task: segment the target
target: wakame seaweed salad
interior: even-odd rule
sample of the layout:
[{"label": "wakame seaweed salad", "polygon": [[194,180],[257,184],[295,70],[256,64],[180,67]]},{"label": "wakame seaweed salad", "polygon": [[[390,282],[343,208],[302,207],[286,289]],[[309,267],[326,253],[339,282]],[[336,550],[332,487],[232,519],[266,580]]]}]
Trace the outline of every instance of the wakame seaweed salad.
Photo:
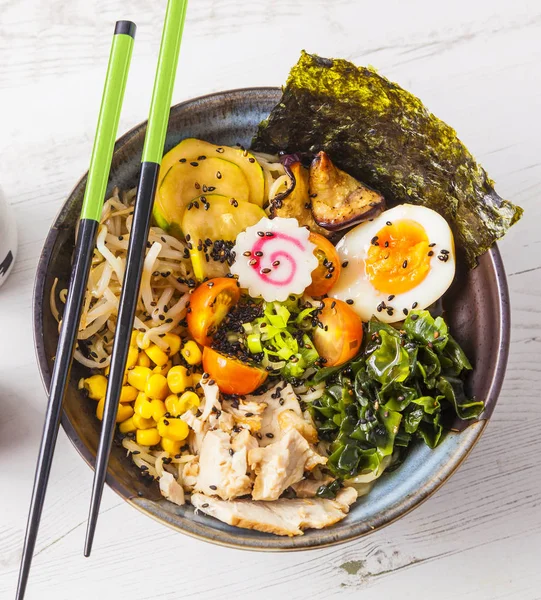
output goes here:
[{"label": "wakame seaweed salad", "polygon": [[483,401],[468,398],[465,391],[463,377],[472,368],[468,359],[458,344],[449,333],[447,325],[442,317],[433,317],[428,310],[410,312],[400,330],[374,319],[368,323],[364,345],[360,354],[347,364],[320,370],[315,374],[314,383],[326,381],[326,388],[322,397],[310,404],[310,411],[316,423],[320,438],[331,442],[328,467],[335,476],[346,479],[368,471],[378,475],[392,460],[396,463],[412,440],[420,439],[433,449],[441,441],[443,432],[456,417],[465,420],[478,417],[484,408]]},{"label": "wakame seaweed salad", "polygon": [[356,66],[346,60],[322,58],[303,52],[297,64],[292,68],[280,101],[260,127],[252,145],[255,150],[315,153],[324,149],[338,166],[383,194],[389,204],[410,203],[423,205],[438,211],[452,227],[458,246],[464,253],[469,266],[475,266],[478,257],[488,250],[522,215],[522,209],[503,199],[495,192],[492,181],[458,138],[453,129],[430,113],[417,97],[368,68]]}]

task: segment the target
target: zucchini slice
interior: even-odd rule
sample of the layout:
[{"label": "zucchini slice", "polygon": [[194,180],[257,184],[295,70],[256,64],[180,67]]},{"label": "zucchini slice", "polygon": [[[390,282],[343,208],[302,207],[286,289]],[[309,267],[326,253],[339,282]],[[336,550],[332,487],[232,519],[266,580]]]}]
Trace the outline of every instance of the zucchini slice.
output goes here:
[{"label": "zucchini slice", "polygon": [[208,192],[220,194],[242,201],[248,201],[249,195],[249,186],[242,170],[235,164],[221,158],[212,157],[200,160],[177,162],[170,168],[159,186],[156,196],[153,213],[155,221],[162,229],[176,231],[180,227],[186,206],[195,197]]},{"label": "zucchini slice", "polygon": [[170,168],[181,159],[186,159],[186,162],[197,161],[203,157],[207,159],[214,157],[222,158],[235,164],[242,170],[248,183],[249,191],[249,201],[262,207],[265,201],[265,187],[263,170],[253,155],[246,150],[225,146],[219,146],[194,138],[187,138],[181,142],[167,153],[163,157],[158,180],[158,187]]}]

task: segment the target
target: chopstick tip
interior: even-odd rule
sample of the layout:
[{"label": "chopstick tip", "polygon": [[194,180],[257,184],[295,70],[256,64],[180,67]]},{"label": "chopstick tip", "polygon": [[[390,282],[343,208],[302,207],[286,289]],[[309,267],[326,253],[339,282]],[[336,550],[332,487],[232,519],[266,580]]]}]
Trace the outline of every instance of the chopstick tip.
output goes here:
[{"label": "chopstick tip", "polygon": [[118,20],[115,25],[114,35],[123,34],[128,35],[133,38],[135,38],[136,29],[136,25],[132,21],[126,20]]}]

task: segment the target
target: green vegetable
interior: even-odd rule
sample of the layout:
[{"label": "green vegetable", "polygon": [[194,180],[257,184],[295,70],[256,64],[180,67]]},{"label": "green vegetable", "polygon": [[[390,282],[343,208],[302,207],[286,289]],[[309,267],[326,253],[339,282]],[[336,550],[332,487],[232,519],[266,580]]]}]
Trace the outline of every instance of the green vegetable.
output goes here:
[{"label": "green vegetable", "polygon": [[341,487],[341,482],[337,479],[328,484],[320,486],[317,491],[316,494],[317,497],[331,499],[335,498],[337,493]]},{"label": "green vegetable", "polygon": [[418,98],[370,69],[356,66],[344,60],[322,58],[303,52],[297,64],[292,68],[280,101],[261,125],[253,143],[255,150],[317,153],[323,149],[341,169],[382,193],[389,202],[419,204],[432,208],[444,216],[452,228],[459,246],[465,253],[469,266],[475,266],[477,258],[489,249],[522,215],[522,209],[503,199],[495,191],[493,182],[461,142],[453,129],[430,113]]},{"label": "green vegetable", "polygon": [[229,318],[224,319],[221,326],[225,331],[225,337],[245,351],[247,360],[254,360],[269,371],[270,375],[278,375],[289,381],[301,378],[309,367],[313,366],[320,357],[309,335],[312,328],[312,317],[315,307],[307,306],[299,297],[291,296],[286,302],[262,302],[256,314],[260,315],[251,321],[236,325],[234,330],[228,329]]},{"label": "green vegetable", "polygon": [[314,382],[326,381],[326,387],[322,397],[310,404],[309,409],[316,423],[320,437],[331,442],[328,467],[335,476],[343,479],[371,471],[378,475],[392,455],[395,461],[414,439],[420,439],[433,449],[441,441],[443,432],[442,419],[446,413],[456,414],[460,419],[470,419],[479,416],[483,409],[483,402],[467,398],[461,376],[471,365],[459,345],[449,334],[447,325],[442,317],[434,318],[426,311],[411,311],[400,331],[389,325],[373,320],[367,325],[368,331],[361,354],[347,364],[334,368],[320,369],[313,378]]}]

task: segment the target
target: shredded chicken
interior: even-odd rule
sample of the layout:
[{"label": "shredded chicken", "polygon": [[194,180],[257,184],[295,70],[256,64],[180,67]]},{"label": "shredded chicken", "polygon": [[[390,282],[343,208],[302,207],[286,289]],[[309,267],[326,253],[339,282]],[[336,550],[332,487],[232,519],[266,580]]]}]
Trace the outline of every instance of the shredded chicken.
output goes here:
[{"label": "shredded chicken", "polygon": [[178,505],[182,505],[185,503],[184,488],[177,482],[172,474],[166,471],[165,470],[159,480],[160,491],[165,498]]},{"label": "shredded chicken", "polygon": [[316,453],[306,440],[296,429],[292,429],[283,436],[279,441],[264,448],[258,448],[250,450],[248,460],[250,467],[256,474],[252,496],[255,500],[276,500],[291,485],[303,479],[305,471],[309,471],[319,464],[325,464],[328,459]]},{"label": "shredded chicken", "polygon": [[295,493],[297,498],[311,498],[315,497],[318,490],[321,486],[326,485],[332,482],[334,478],[330,476],[324,476],[322,480],[310,479],[304,479],[296,483],[291,486]]},{"label": "shredded chicken", "polygon": [[199,473],[195,487],[196,491],[211,495],[216,495],[226,500],[245,495],[251,493],[252,481],[247,473],[248,469],[247,459],[249,440],[244,443],[236,452],[232,446],[230,435],[220,430],[214,430],[207,433],[203,439],[199,459]]},{"label": "shredded chicken", "polygon": [[318,436],[317,431],[314,426],[296,413],[293,410],[287,409],[278,414],[277,418],[279,426],[282,431],[287,432],[293,429],[297,430],[310,444],[317,444],[318,440]]},{"label": "shredded chicken", "polygon": [[252,432],[258,432],[261,428],[261,416],[264,412],[267,406],[266,403],[261,402],[261,403],[248,400],[237,399],[233,401],[229,400],[224,400],[222,403],[222,409],[233,417],[237,425],[248,428]]},{"label": "shredded chicken", "polygon": [[253,395],[247,396],[247,400],[267,406],[262,414],[259,440],[261,446],[266,446],[279,440],[284,435],[284,431],[280,427],[278,420],[278,415],[285,410],[291,410],[302,418],[302,411],[297,397],[291,386],[282,383],[269,390],[263,394],[258,396]]},{"label": "shredded chicken", "polygon": [[204,399],[200,407],[201,414],[199,418],[201,422],[207,421],[213,412],[219,412],[222,408],[219,397],[219,389],[217,385],[210,385],[206,379],[201,379],[201,386],[204,392]]},{"label": "shredded chicken", "polygon": [[253,529],[264,532],[290,536],[302,535],[304,529],[311,528],[320,529],[335,524],[346,516],[357,495],[353,488],[343,488],[337,495],[336,499],[280,499],[273,502],[268,502],[245,500],[225,501],[199,494],[191,495],[191,503],[195,508],[228,524],[248,529]]}]

